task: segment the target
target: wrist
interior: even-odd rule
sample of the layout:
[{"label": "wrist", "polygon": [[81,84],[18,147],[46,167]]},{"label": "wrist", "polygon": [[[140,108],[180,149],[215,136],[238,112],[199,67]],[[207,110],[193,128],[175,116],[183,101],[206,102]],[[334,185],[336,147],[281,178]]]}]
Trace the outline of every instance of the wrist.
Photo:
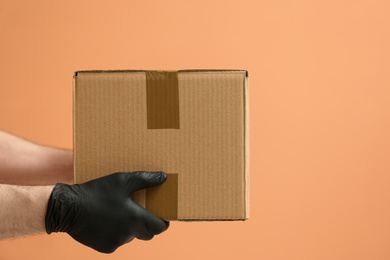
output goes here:
[{"label": "wrist", "polygon": [[73,226],[75,220],[78,214],[77,209],[77,198],[75,190],[73,189],[71,185],[61,183],[57,183],[54,188],[49,198],[47,210],[45,218],[45,223],[46,233],[49,234],[53,232],[69,232]]}]

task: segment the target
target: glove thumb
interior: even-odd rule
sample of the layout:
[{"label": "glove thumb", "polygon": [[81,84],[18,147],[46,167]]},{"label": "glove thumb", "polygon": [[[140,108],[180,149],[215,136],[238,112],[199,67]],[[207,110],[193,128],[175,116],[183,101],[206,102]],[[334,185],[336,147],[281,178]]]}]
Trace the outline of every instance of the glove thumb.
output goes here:
[{"label": "glove thumb", "polygon": [[167,177],[166,173],[162,172],[158,172],[138,171],[133,171],[135,172],[130,172],[126,173],[128,190],[130,194],[136,191],[147,188],[157,186],[162,184],[166,181]]}]

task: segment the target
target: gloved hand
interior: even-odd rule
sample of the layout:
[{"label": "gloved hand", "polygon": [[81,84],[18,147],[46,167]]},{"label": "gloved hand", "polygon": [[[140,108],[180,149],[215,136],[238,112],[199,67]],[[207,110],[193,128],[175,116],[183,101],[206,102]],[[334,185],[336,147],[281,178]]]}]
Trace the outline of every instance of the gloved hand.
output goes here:
[{"label": "gloved hand", "polygon": [[167,175],[163,172],[152,172],[139,171],[135,172],[119,172],[106,176],[81,184],[69,185],[60,183],[55,186],[49,200],[45,221],[47,233],[58,232],[66,232],[77,241],[98,251],[104,253],[112,253],[120,246],[131,241],[135,238],[143,240],[148,240],[152,239],[154,235],[160,234],[168,228],[169,223],[160,219],[135,202],[130,198],[130,194],[138,190],[159,185],[166,181]]}]

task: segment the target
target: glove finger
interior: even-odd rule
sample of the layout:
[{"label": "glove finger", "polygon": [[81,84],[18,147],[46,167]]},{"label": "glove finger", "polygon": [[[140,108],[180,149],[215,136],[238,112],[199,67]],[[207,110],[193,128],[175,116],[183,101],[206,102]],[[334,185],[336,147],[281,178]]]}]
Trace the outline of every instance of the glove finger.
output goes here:
[{"label": "glove finger", "polygon": [[163,172],[156,172],[140,171],[136,171],[134,172],[130,172],[126,173],[126,175],[128,190],[130,194],[136,191],[150,187],[152,187],[157,186],[162,184],[166,181],[167,177],[167,175]]},{"label": "glove finger", "polygon": [[152,239],[154,236],[155,235],[148,233],[150,232],[146,232],[143,234],[136,237],[140,240],[142,240],[147,241]]},{"label": "glove finger", "polygon": [[151,234],[156,235],[157,235],[167,230],[169,226],[169,221],[168,223],[159,218],[150,212],[146,210],[145,209],[145,213],[146,227]]},{"label": "glove finger", "polygon": [[125,245],[127,243],[129,243],[134,240],[134,237],[131,237],[125,241]]}]

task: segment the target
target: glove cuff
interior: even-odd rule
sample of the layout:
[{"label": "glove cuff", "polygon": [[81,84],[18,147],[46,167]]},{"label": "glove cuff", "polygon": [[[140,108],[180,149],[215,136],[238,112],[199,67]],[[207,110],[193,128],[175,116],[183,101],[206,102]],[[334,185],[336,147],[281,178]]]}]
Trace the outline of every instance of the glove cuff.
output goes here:
[{"label": "glove cuff", "polygon": [[53,232],[67,232],[73,227],[74,220],[77,215],[76,196],[75,190],[70,185],[58,183],[54,188],[48,202],[48,205],[45,219],[45,223],[46,233],[49,234]]}]

